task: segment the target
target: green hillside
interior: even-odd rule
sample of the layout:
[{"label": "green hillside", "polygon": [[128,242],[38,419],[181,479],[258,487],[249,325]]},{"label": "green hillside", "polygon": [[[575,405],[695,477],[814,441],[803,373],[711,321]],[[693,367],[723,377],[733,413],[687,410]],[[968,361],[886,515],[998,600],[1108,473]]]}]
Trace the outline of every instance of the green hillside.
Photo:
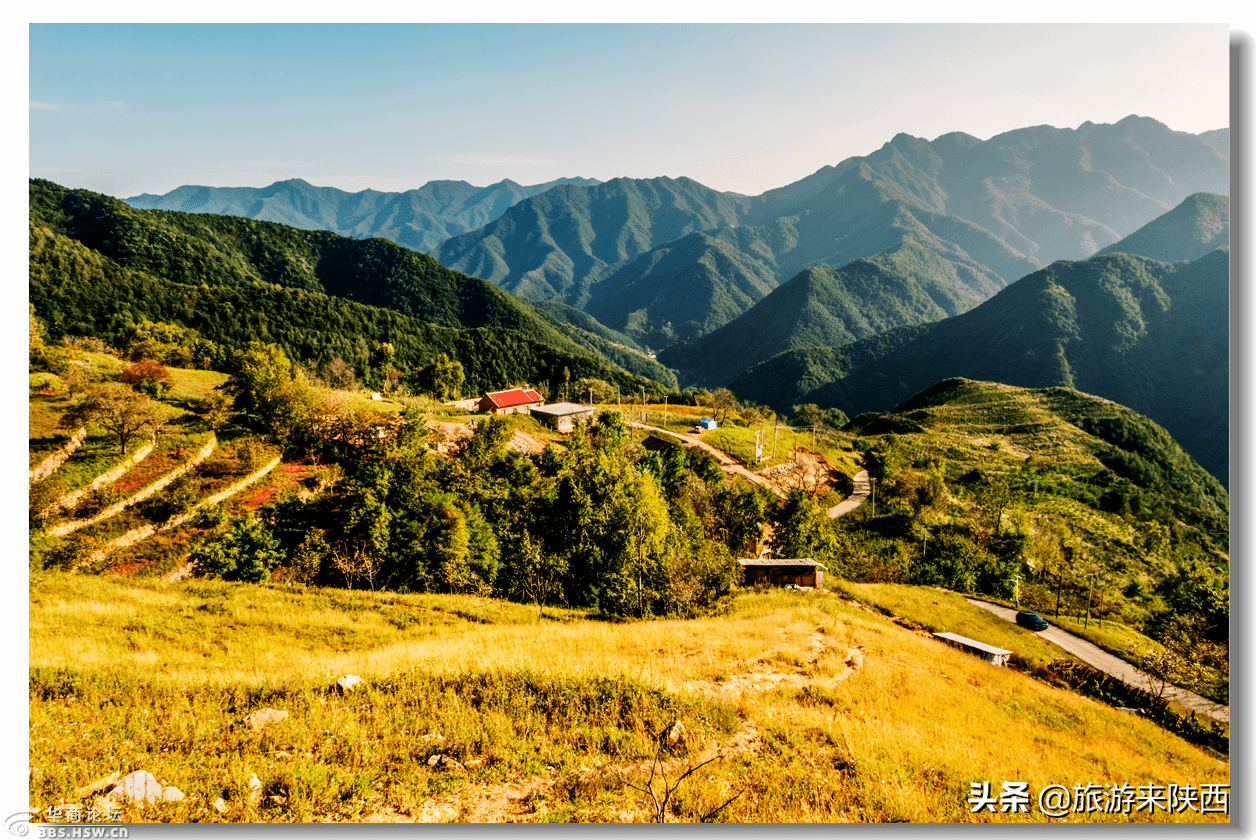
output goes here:
[{"label": "green hillside", "polygon": [[1129,253],[1164,261],[1195,260],[1220,247],[1228,247],[1230,243],[1229,197],[1205,193],[1198,193],[1189,197],[1171,211],[1154,220],[1120,241],[1101,250],[1098,255],[1113,253]]},{"label": "green hillside", "polygon": [[[469,389],[504,387],[514,381],[561,382],[564,371],[639,387],[640,381],[596,353],[597,343],[586,332],[558,324],[488,283],[451,272],[432,259],[381,239],[362,241],[234,217],[137,210],[107,197],[33,180],[31,184],[30,300],[54,337],[66,334],[94,336],[121,346],[132,325],[144,319],[182,324],[221,344],[239,347],[252,340],[279,343],[293,358],[319,365],[339,356],[369,379],[382,343],[392,344],[402,367],[414,372],[443,352],[463,363]],[[638,355],[635,367],[673,381],[669,372]],[[582,336],[579,344],[559,329]]]},{"label": "green hillside", "polygon": [[737,223],[749,200],[718,192],[687,178],[618,179],[591,187],[559,187],[515,205],[499,219],[480,230],[451,239],[432,253],[449,267],[488,280],[523,297],[540,300],[556,298],[581,309],[588,302],[591,285],[602,279],[612,266],[691,233]]},{"label": "green hillside", "polygon": [[594,287],[585,310],[604,323],[624,331],[652,347],[664,347],[684,338],[704,335],[736,318],[776,287],[777,281],[770,265],[748,258],[751,253],[707,233],[693,233],[672,243],[654,249],[624,264]]},{"label": "green hillside", "polygon": [[923,327],[894,331],[838,348],[796,350],[762,363],[730,384],[741,398],[764,401],[781,409],[803,401],[840,409],[850,416],[885,409],[940,380],[960,376],[1027,387],[1066,386],[1107,398],[1148,416],[1169,431],[1195,459],[1224,484],[1228,481],[1228,250],[1222,248],[1192,263],[1169,264],[1121,253],[1074,263],[1062,262],[1024,278],[970,312]]},{"label": "green hillside", "polygon": [[893,252],[858,260],[838,269],[818,263],[776,289],[753,308],[717,331],[687,344],[671,347],[660,353],[660,360],[676,368],[683,383],[727,384],[752,365],[786,351],[806,347],[840,346],[902,326],[936,321],[969,309],[980,297],[960,297],[955,267],[930,249],[909,241]]}]

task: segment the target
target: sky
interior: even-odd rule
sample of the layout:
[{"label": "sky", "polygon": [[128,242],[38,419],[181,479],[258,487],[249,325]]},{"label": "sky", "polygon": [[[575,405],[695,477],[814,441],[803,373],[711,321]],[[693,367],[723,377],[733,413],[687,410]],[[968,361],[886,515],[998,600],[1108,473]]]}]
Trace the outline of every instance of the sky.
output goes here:
[{"label": "sky", "polygon": [[563,177],[690,177],[708,186],[752,195],[796,181],[826,165],[873,152],[901,131],[927,140],[957,130],[983,139],[1030,124],[1074,128],[1086,121],[1110,123],[1135,113],[1192,134],[1229,125],[1229,30],[1227,24],[479,24],[49,24],[29,26],[29,175],[120,197],[169,191],[183,184],[260,187],[289,177],[348,190],[400,191],[443,178],[484,186],[507,178],[528,185]]}]

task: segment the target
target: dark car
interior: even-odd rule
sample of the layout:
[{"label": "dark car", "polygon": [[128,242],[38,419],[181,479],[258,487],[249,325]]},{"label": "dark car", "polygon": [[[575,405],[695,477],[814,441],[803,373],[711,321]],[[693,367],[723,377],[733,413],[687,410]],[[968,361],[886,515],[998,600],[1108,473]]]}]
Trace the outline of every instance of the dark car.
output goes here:
[{"label": "dark car", "polygon": [[1049,626],[1047,622],[1036,613],[1025,611],[1019,611],[1016,616],[1016,623],[1021,626],[1035,631],[1039,631],[1045,629]]}]

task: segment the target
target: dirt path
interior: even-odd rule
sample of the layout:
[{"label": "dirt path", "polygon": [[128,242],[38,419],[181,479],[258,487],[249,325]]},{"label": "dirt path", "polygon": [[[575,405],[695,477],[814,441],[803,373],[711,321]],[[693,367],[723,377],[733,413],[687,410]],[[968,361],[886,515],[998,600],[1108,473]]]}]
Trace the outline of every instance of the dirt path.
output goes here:
[{"label": "dirt path", "polygon": [[[1054,626],[1037,633],[1084,662],[1134,687],[1146,690],[1148,683],[1148,676],[1130,664],[1087,641]],[[1165,698],[1188,709],[1229,724],[1229,707],[1215,702],[1175,686],[1169,686],[1165,692]],[[1010,622],[1015,622],[1016,610],[969,598],[968,602],[985,609]]]},{"label": "dirt path", "polygon": [[765,478],[747,469],[741,462],[697,437],[637,422],[629,422],[629,427],[665,434],[677,439],[684,445],[700,449],[712,455],[723,470],[728,473],[742,476],[751,482],[771,489],[777,496],[784,498],[785,494]]},{"label": "dirt path", "polygon": [[29,483],[33,484],[46,478],[62,465],[84,441],[87,434],[87,427],[80,427],[75,431],[67,442],[58,450],[46,458],[37,466],[29,472]]},{"label": "dirt path", "polygon": [[868,501],[871,494],[871,488],[868,471],[864,470],[856,474],[853,479],[854,487],[852,494],[839,504],[829,509],[827,514],[829,518],[835,518],[845,515],[858,508]]},{"label": "dirt path", "polygon": [[[629,422],[630,427],[668,435],[678,440],[684,445],[698,448],[711,454],[725,472],[741,476],[753,483],[768,487],[780,498],[785,498],[789,487],[805,485],[809,475],[814,488],[824,484],[824,477],[834,469],[824,457],[801,449],[794,451],[794,460],[770,468],[760,473],[752,472],[741,462],[696,436],[677,432],[636,422]],[[862,471],[854,476],[854,489],[851,495],[827,512],[828,518],[835,518],[851,512],[867,502],[871,494],[868,471]]]},{"label": "dirt path", "polygon": [[41,516],[51,517],[64,510],[69,510],[75,508],[83,497],[104,485],[113,483],[132,467],[139,463],[155,449],[155,443],[150,442],[133,452],[131,456],[116,466],[93,479],[88,485],[65,494],[56,500],[41,512]]},{"label": "dirt path", "polygon": [[116,515],[123,510],[152,496],[192,469],[212,454],[217,444],[216,436],[212,434],[206,444],[191,458],[175,470],[171,471],[131,496],[107,508],[91,518],[83,520],[74,520],[48,529],[48,533],[55,537],[62,536],[85,527],[99,523]]}]

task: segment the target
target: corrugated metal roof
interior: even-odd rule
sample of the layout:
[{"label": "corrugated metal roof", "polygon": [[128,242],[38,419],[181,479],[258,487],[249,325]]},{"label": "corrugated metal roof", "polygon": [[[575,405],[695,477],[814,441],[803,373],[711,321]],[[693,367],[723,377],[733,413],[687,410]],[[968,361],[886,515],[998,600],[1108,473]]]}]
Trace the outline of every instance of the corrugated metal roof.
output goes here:
[{"label": "corrugated metal roof", "polygon": [[553,416],[561,416],[573,414],[587,413],[594,411],[595,407],[590,405],[585,405],[563,402],[535,408],[532,412]]},{"label": "corrugated metal roof", "polygon": [[742,566],[770,566],[793,567],[815,567],[827,572],[827,567],[809,558],[748,558],[737,560]]},{"label": "corrugated metal roof", "polygon": [[945,639],[992,654],[1001,655],[1011,654],[1011,651],[995,647],[957,634],[946,632],[933,633],[937,637]]},{"label": "corrugated metal roof", "polygon": [[529,389],[512,389],[510,390],[486,393],[486,398],[496,406],[502,408],[538,402],[543,402],[543,398],[536,391]]}]

